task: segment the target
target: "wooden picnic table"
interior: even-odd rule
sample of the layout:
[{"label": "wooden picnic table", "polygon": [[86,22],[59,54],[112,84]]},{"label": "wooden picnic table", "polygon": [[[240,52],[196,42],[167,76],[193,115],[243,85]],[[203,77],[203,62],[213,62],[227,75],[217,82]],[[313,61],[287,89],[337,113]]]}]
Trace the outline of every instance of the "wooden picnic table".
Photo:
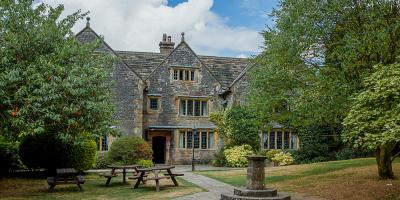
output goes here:
[{"label": "wooden picnic table", "polygon": [[126,174],[128,169],[134,169],[136,173],[137,171],[138,165],[109,165],[111,166],[106,166],[111,169],[111,172],[106,174],[100,174],[100,176],[103,176],[107,178],[106,186],[107,184],[108,186],[110,182],[112,177],[116,177],[117,175],[116,169],[122,169],[123,179],[123,183],[127,182],[126,181]]},{"label": "wooden picnic table", "polygon": [[[172,173],[171,169],[175,168],[175,166],[154,166],[156,167],[146,168],[137,169],[139,176],[135,185],[134,188],[138,188],[141,181],[154,180],[156,183],[156,191],[159,191],[159,180],[164,179],[171,179],[173,182],[175,186],[179,186],[179,185],[175,178],[177,176],[183,176],[183,174],[176,174]],[[154,177],[145,177],[147,172],[148,173],[150,172],[154,173]],[[163,175],[165,176],[159,176],[159,172],[163,170],[165,170],[168,172]]]},{"label": "wooden picnic table", "polygon": [[47,177],[47,181],[49,186],[49,190],[53,190],[57,184],[77,184],[77,185],[81,191],[82,187],[81,189],[81,184],[84,184],[84,176],[79,175],[79,171],[73,168],[63,168],[59,169],[56,169],[56,176],[52,177]]}]

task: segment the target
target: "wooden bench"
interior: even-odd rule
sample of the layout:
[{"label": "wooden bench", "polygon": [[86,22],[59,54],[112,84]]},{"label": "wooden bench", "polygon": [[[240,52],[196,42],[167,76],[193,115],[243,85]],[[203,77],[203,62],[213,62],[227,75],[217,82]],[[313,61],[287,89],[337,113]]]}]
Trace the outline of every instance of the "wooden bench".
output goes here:
[{"label": "wooden bench", "polygon": [[176,174],[176,173],[169,175],[171,174],[165,173],[164,176],[172,176],[176,177],[180,176],[184,176],[184,174]]},{"label": "wooden bench", "polygon": [[49,186],[49,191],[52,191],[55,187],[56,185],[65,184],[76,184],[81,191],[82,189],[81,184],[84,184],[85,181],[84,176],[79,175],[77,176],[73,176],[69,177],[65,176],[61,177],[55,176],[57,177],[47,177],[47,182]]},{"label": "wooden bench", "polygon": [[118,176],[117,173],[100,173],[99,176],[107,178],[106,185],[107,186],[109,186],[109,184],[111,180],[113,177],[117,177]]}]

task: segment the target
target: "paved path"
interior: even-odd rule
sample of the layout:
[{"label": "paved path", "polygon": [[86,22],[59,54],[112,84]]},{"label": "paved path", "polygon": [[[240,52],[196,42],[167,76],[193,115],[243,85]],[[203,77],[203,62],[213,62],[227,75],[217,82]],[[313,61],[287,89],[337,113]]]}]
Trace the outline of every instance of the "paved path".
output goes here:
[{"label": "paved path", "polygon": [[[208,191],[193,194],[177,198],[174,200],[219,200],[222,193],[233,193],[234,187],[230,185],[216,180],[205,176],[193,173],[190,170],[190,166],[176,166],[175,172],[176,171],[180,173],[184,173],[184,176],[181,178],[198,186]],[[291,200],[322,200],[321,198],[313,197],[303,194],[297,194],[291,193]],[[223,168],[207,166],[197,166],[197,170],[226,170],[229,168]]]},{"label": "paved path", "polygon": [[190,200],[194,199],[199,200],[215,200],[220,199],[221,192],[222,193],[229,193],[233,192],[233,186],[227,184],[201,175],[195,174],[191,172],[184,172],[185,175],[181,178],[198,186],[208,191],[206,192],[202,192],[178,198],[175,200]]}]

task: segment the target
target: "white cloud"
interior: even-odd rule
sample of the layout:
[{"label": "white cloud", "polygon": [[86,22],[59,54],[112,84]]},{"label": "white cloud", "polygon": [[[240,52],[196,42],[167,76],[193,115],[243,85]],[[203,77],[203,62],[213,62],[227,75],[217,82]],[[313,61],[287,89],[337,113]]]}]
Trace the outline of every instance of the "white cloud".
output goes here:
[{"label": "white cloud", "polygon": [[[170,35],[177,44],[180,40],[180,33],[185,32],[186,40],[196,52],[200,54],[225,55],[229,52],[233,55],[244,54],[242,55],[255,54],[260,51],[259,47],[263,42],[263,38],[257,31],[244,27],[234,27],[226,25],[223,19],[219,16],[211,11],[213,0],[189,0],[172,7],[167,6],[167,0],[72,0],[40,0],[43,2],[54,6],[58,4],[64,4],[67,15],[79,9],[83,11],[90,11],[91,23],[91,27],[99,34],[104,36],[106,41],[113,49],[118,50],[147,51],[158,52],[158,44],[163,33]],[[75,33],[84,27],[85,21],[83,20],[74,27]]]}]

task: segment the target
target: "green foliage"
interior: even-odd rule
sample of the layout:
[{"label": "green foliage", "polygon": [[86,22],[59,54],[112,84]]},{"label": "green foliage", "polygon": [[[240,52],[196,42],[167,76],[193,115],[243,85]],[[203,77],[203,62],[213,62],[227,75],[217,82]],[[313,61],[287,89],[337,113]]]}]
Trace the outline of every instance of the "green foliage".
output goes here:
[{"label": "green foliage", "polygon": [[[93,140],[86,139],[78,143],[71,141],[65,142],[67,141],[62,140],[53,134],[39,134],[35,135],[28,135],[23,138],[20,144],[19,153],[21,160],[28,168],[43,168],[51,170],[58,168],[72,167],[82,171],[93,168],[95,164],[97,146]],[[83,135],[88,133],[82,133]]]},{"label": "green foliage", "polygon": [[99,151],[97,152],[96,153],[96,161],[95,168],[98,169],[106,169],[110,163],[108,158],[108,154],[107,152]]},{"label": "green foliage", "polygon": [[71,147],[69,155],[69,161],[71,166],[78,170],[83,171],[90,169],[94,167],[95,167],[96,161],[96,154],[97,146],[95,141],[91,140],[87,140],[80,143],[78,143],[71,145]]},{"label": "green foliage", "polygon": [[138,167],[144,168],[148,168],[153,167],[153,163],[152,160],[149,160],[141,159],[136,163],[140,166]]},{"label": "green foliage", "polygon": [[246,167],[248,163],[246,156],[252,155],[255,153],[254,152],[251,146],[246,144],[244,145],[231,147],[224,150],[224,155],[226,159],[226,166],[233,167]]},{"label": "green foliage", "polygon": [[53,8],[44,4],[34,6],[32,0],[25,0],[13,1],[8,0],[0,2],[0,68],[0,125],[0,129],[7,131],[16,140],[26,134],[40,135],[47,134],[54,134],[66,141],[70,139],[78,140],[83,139],[80,134],[88,130],[97,137],[111,132],[112,118],[112,110],[109,95],[108,66],[111,66],[110,58],[102,54],[93,52],[99,46],[100,40],[93,43],[82,44],[75,39],[75,35],[71,30],[77,20],[81,19],[87,14],[82,14],[78,11],[64,18],[59,18],[64,8],[60,6]]},{"label": "green foliage", "polygon": [[20,158],[24,165],[30,168],[43,168],[47,169],[52,170],[59,168],[69,167],[68,153],[71,147],[71,146],[64,143],[58,138],[53,134],[37,134],[35,135],[28,135],[23,138],[20,144],[19,151]]},{"label": "green foliage", "polygon": [[227,145],[234,146],[242,145],[246,144],[250,145],[254,149],[258,149],[259,145],[258,128],[256,122],[256,118],[253,112],[245,107],[239,106],[235,106],[224,111],[222,111],[211,113],[210,120],[216,124],[218,133],[224,138]]},{"label": "green foliage", "polygon": [[216,167],[222,167],[226,165],[226,159],[224,153],[224,149],[222,148],[214,155],[214,159],[212,161],[212,165]]},{"label": "green foliage", "polygon": [[6,174],[7,174],[9,169],[17,167],[19,165],[19,161],[18,150],[17,146],[11,142],[1,135],[0,136],[0,177],[2,177]]},{"label": "green foliage", "polygon": [[387,145],[393,145],[400,142],[400,130],[399,126],[400,122],[400,89],[399,85],[400,81],[400,64],[394,64],[390,65],[378,65],[374,67],[374,71],[370,76],[365,79],[364,83],[366,89],[355,97],[348,115],[344,120],[344,124],[346,128],[346,132],[343,136],[345,140],[353,143],[355,147],[360,147],[372,150],[378,149],[376,147]]},{"label": "green foliage", "polygon": [[276,163],[280,166],[290,165],[294,163],[294,160],[291,154],[292,153],[286,152],[286,153],[281,151],[281,152],[274,154],[274,155],[271,159],[272,162]]},{"label": "green foliage", "polygon": [[[330,154],[338,151],[338,147],[345,146],[339,141],[343,128],[343,121],[350,109],[353,95],[365,90],[362,80],[371,73],[374,65],[381,63],[386,65],[398,62],[400,50],[400,31],[398,24],[400,17],[400,2],[379,0],[361,1],[339,0],[335,1],[295,0],[282,0],[279,8],[273,11],[271,15],[275,18],[276,24],[264,32],[265,48],[262,54],[253,60],[258,65],[250,70],[251,88],[248,97],[251,108],[257,113],[259,123],[267,124],[271,122],[275,122],[298,130],[301,142],[301,151],[302,160],[309,160],[325,158],[331,158]],[[283,103],[288,105],[288,110],[272,111]],[[307,142],[309,146],[303,151],[304,138],[310,138]],[[324,131],[307,131],[316,127],[324,128]],[[312,144],[318,144],[321,140],[326,146],[316,145],[314,150]],[[373,107],[379,104],[369,104]],[[324,138],[329,135],[328,139]]]},{"label": "green foliage", "polygon": [[108,157],[112,163],[127,164],[136,164],[140,159],[151,160],[152,158],[152,150],[147,142],[143,139],[139,137],[135,136],[125,136],[120,138],[119,138],[112,143],[109,150],[108,155]]},{"label": "green foliage", "polygon": [[265,153],[265,155],[269,161],[273,161],[272,160],[275,156],[277,154],[283,151],[275,149],[271,149],[269,150]]}]

